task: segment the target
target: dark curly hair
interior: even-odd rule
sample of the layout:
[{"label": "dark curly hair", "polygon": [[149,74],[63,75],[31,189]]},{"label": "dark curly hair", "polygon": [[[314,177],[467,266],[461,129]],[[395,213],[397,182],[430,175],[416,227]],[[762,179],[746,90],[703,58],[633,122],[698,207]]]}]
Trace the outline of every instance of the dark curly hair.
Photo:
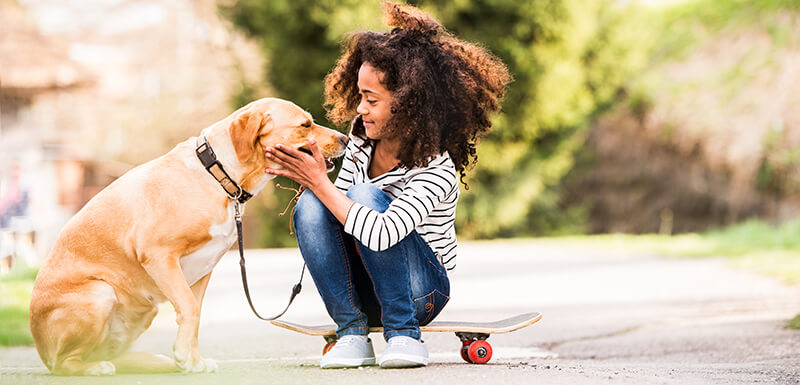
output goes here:
[{"label": "dark curly hair", "polygon": [[[359,69],[365,61],[382,73],[381,83],[393,94],[390,117],[385,128],[390,136],[401,138],[402,142],[398,156],[402,167],[426,167],[433,157],[447,151],[452,159],[464,185],[465,169],[477,162],[476,145],[478,138],[487,133],[491,127],[490,114],[497,111],[511,77],[505,65],[486,49],[458,39],[443,28],[435,19],[414,7],[385,1],[383,6],[388,25],[394,28],[389,32],[362,31],[351,33],[343,43],[344,52],[334,69],[325,77],[325,104],[328,118],[336,124],[345,124],[355,118],[360,96],[357,83]],[[363,125],[353,124],[353,134],[365,137]]]}]

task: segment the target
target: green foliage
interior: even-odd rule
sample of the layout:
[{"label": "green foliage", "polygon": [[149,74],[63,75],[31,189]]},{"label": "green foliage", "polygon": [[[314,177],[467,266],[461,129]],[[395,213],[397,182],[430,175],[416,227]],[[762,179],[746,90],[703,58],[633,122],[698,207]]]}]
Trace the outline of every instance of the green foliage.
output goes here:
[{"label": "green foliage", "polygon": [[800,233],[800,218],[783,223],[779,226],[773,226],[760,221],[751,220],[720,230],[709,231],[705,236],[715,245],[713,252],[719,255],[739,255],[762,251],[800,251],[800,238],[796,235]]},{"label": "green foliage", "polygon": [[575,162],[575,154],[583,145],[585,128],[592,117],[612,103],[630,76],[644,65],[649,45],[647,29],[639,23],[635,9],[618,6],[610,2],[559,0],[528,2],[492,0],[460,1],[431,0],[419,2],[434,11],[446,27],[462,38],[485,45],[505,62],[515,77],[503,105],[503,113],[495,119],[493,133],[483,140],[478,149],[479,162],[468,182],[471,188],[461,199],[457,225],[462,236],[475,237],[514,236],[557,233],[566,228],[579,229],[582,218],[575,209],[565,216],[560,207],[558,187]]},{"label": "green foliage", "polygon": [[793,134],[786,130],[782,120],[776,120],[763,137],[764,153],[756,180],[757,188],[772,193],[778,196],[785,196],[796,195],[800,190],[800,146],[793,145],[789,137]]},{"label": "green foliage", "polygon": [[326,122],[323,106],[323,78],[333,67],[340,52],[340,41],[347,32],[355,29],[380,28],[381,12],[378,0],[240,0],[233,5],[221,8],[222,13],[228,17],[233,23],[251,36],[259,38],[268,61],[265,69],[269,83],[278,92],[277,96],[291,100],[309,111],[319,122]]},{"label": "green foliage", "polygon": [[800,314],[796,315],[792,320],[788,321],[786,327],[790,329],[796,330],[800,330]]},{"label": "green foliage", "polygon": [[[571,210],[569,216],[560,215],[558,185],[573,165],[575,153],[582,147],[584,129],[591,117],[613,102],[628,77],[643,65],[648,45],[648,35],[631,9],[600,0],[552,0],[544,1],[482,0],[468,1],[422,0],[410,2],[431,13],[459,37],[486,46],[507,64],[515,79],[503,104],[503,113],[494,119],[494,131],[479,146],[479,163],[468,181],[471,190],[462,196],[457,224],[460,234],[466,237],[514,236],[557,232],[562,228],[580,228],[582,210]],[[382,30],[379,1],[335,0],[241,0],[223,11],[235,24],[251,35],[261,39],[268,63],[268,79],[281,96],[294,101],[311,112],[319,120],[323,120],[323,79],[340,54],[339,43],[348,31],[365,28]]]},{"label": "green foliage", "polygon": [[734,28],[757,25],[765,27],[779,43],[784,42],[793,33],[776,25],[771,18],[780,10],[800,11],[800,2],[793,0],[729,0],[725,1],[709,0],[696,0],[676,4],[664,10],[660,9],[648,16],[648,20],[658,31],[658,41],[653,57],[655,61],[678,59],[687,54],[695,47],[709,40],[723,31]]},{"label": "green foliage", "polygon": [[[789,0],[741,0],[721,2],[712,0],[697,0],[676,5],[666,9],[650,13],[647,18],[657,31],[657,38],[647,73],[635,80],[633,87],[646,90],[642,94],[669,93],[673,100],[682,100],[699,91],[716,89],[725,90],[727,99],[733,99],[742,92],[742,88],[758,80],[758,75],[771,66],[775,66],[772,52],[754,49],[740,58],[739,62],[731,66],[719,68],[718,76],[697,79],[693,77],[678,83],[661,73],[661,69],[683,59],[702,46],[727,33],[757,29],[766,31],[772,38],[772,50],[778,49],[797,40],[794,25],[785,21],[786,12],[796,12],[800,10],[800,3]],[[654,82],[652,78],[659,78],[661,82]]]}]

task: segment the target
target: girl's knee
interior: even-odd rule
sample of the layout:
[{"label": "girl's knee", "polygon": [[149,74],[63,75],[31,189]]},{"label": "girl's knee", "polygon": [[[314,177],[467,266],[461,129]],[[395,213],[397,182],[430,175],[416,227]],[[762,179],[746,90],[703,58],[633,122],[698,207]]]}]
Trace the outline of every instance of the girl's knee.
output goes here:
[{"label": "girl's knee", "polygon": [[298,199],[292,218],[296,226],[306,223],[313,223],[323,220],[328,211],[322,202],[315,196],[311,190],[305,190]]},{"label": "girl's knee", "polygon": [[363,184],[358,184],[354,185],[348,190],[346,194],[348,198],[371,209],[382,211],[386,209],[391,200],[388,195],[379,188],[373,184],[365,183]]}]

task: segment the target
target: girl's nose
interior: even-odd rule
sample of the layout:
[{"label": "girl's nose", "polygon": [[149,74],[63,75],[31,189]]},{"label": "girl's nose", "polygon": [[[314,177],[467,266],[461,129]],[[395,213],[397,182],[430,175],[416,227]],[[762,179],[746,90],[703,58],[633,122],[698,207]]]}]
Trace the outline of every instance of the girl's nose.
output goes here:
[{"label": "girl's nose", "polygon": [[365,107],[363,102],[361,102],[357,107],[357,113],[362,114],[360,115],[365,115],[369,112],[368,111]]}]

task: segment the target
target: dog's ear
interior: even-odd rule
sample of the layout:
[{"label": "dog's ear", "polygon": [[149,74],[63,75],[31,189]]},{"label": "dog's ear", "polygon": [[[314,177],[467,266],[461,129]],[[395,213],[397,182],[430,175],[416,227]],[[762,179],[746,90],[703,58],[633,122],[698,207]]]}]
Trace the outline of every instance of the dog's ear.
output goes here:
[{"label": "dog's ear", "polygon": [[242,113],[231,123],[230,130],[230,137],[238,159],[240,163],[245,163],[252,157],[256,150],[257,143],[262,128],[271,121],[269,114],[251,110]]}]

